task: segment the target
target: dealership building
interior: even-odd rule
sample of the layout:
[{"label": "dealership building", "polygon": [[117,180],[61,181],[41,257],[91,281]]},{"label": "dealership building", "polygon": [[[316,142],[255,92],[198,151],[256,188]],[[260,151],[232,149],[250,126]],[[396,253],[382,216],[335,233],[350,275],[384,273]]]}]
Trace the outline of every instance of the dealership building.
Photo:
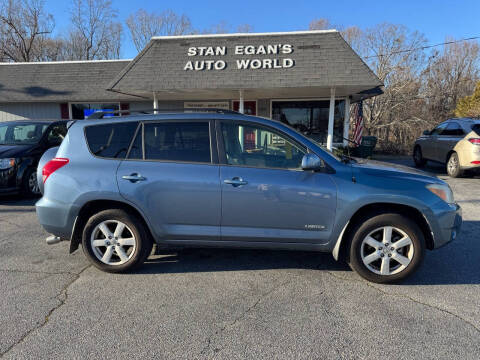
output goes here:
[{"label": "dealership building", "polygon": [[294,32],[154,37],[143,50],[132,60],[50,62],[34,63],[0,63],[0,121],[23,119],[83,119],[93,112],[101,110],[121,110],[133,112],[147,109],[171,110],[201,108],[214,108],[234,110],[249,114],[276,119],[312,134],[318,141],[330,145],[343,143],[348,135],[350,119],[350,104],[382,93],[383,84],[346,42],[337,30]]}]

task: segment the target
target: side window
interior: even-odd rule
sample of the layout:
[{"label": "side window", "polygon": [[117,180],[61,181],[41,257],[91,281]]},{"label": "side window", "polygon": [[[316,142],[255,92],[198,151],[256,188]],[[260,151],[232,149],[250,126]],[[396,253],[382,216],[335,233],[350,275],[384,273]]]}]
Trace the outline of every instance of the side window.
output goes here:
[{"label": "side window", "polygon": [[168,122],[163,123],[144,123],[144,148],[146,160],[159,160],[184,162],[207,163],[211,163],[210,134],[208,122]]},{"label": "side window", "polygon": [[47,135],[47,140],[49,145],[58,145],[62,142],[65,137],[67,133],[67,129],[66,124],[57,124],[52,127],[49,131]]},{"label": "side window", "polygon": [[460,136],[464,135],[464,131],[463,130],[458,123],[452,121],[442,133],[442,135],[453,136]]},{"label": "side window", "polygon": [[447,123],[443,123],[439,125],[432,131],[431,135],[441,135],[448,124]]},{"label": "side window", "polygon": [[223,122],[221,126],[224,141],[227,164],[232,165],[239,165],[263,168],[297,169],[301,168],[302,159],[305,153],[300,147],[285,137],[277,133],[262,127]]},{"label": "side window", "polygon": [[124,158],[127,152],[133,136],[138,125],[136,122],[127,122],[123,123],[115,123],[100,125],[93,125],[85,128],[85,134],[90,151],[96,156],[106,158]]}]

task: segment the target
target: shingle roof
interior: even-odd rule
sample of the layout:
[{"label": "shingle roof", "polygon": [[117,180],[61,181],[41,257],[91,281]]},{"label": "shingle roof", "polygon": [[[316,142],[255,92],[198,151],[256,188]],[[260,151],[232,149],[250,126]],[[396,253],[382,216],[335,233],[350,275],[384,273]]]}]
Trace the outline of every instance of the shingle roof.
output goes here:
[{"label": "shingle roof", "polygon": [[[200,35],[164,37],[154,37],[143,51],[113,79],[108,88],[116,91],[164,91],[210,89],[249,89],[272,88],[317,88],[344,87],[355,86],[363,91],[384,86],[378,78],[344,40],[338,31],[305,31],[301,32],[257,34]],[[294,66],[288,68],[252,69],[237,69],[237,61],[241,59],[278,59],[282,61],[286,58],[294,59]],[[261,46],[265,47],[270,44],[291,44],[294,52],[280,52],[276,54],[239,55],[234,52],[237,45],[252,45],[257,49]],[[223,60],[228,64],[223,70],[184,70],[188,61]],[[210,56],[187,55],[191,47],[211,47],[226,47],[226,54]]]},{"label": "shingle roof", "polygon": [[68,101],[88,101],[131,100],[139,98],[112,92],[106,90],[108,84],[125,66],[129,64],[131,60],[117,60],[115,61],[82,61],[60,62],[18,63],[0,63],[0,102],[28,102],[53,101],[57,102]]}]

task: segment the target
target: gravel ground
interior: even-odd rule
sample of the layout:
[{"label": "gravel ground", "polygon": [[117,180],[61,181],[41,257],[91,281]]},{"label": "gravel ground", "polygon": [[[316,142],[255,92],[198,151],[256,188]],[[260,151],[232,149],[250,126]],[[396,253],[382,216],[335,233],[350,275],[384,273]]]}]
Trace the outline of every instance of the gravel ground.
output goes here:
[{"label": "gravel ground", "polygon": [[[136,357],[177,358],[259,359],[266,358],[367,358],[480,359],[480,178],[448,179],[440,166],[426,168],[449,181],[463,210],[465,223],[458,239],[444,248],[428,253],[420,270],[404,284],[391,286],[367,283],[342,263],[335,262],[329,254],[298,252],[245,250],[201,250],[191,249],[154,256],[136,273],[117,275],[102,273],[89,265],[81,250],[69,256],[67,242],[48,247],[44,241],[46,234],[37,222],[32,201],[0,198],[0,356],[7,359],[124,358]],[[409,158],[387,160],[411,165]]]}]

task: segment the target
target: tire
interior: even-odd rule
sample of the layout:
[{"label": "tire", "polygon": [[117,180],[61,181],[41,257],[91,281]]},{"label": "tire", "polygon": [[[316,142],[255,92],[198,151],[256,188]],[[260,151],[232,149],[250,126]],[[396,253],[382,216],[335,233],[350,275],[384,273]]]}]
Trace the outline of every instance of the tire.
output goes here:
[{"label": "tire", "polygon": [[[357,223],[350,233],[350,237],[347,261],[352,269],[366,280],[377,283],[394,283],[406,278],[416,271],[424,256],[425,242],[423,234],[418,225],[407,217],[396,213],[388,213],[368,217]],[[388,239],[388,228],[392,229],[390,241]],[[387,240],[382,239],[387,233]]]},{"label": "tire", "polygon": [[25,171],[22,178],[22,194],[27,197],[37,197],[41,195],[40,189],[37,180],[37,174],[36,169],[32,168],[29,168],[25,170]]},{"label": "tire", "polygon": [[456,152],[452,152],[447,160],[446,169],[448,175],[453,178],[461,177],[463,175],[463,171],[461,170],[458,155]]},{"label": "tire", "polygon": [[427,162],[427,160],[423,158],[422,150],[421,150],[420,146],[416,146],[414,149],[413,155],[413,159],[416,167],[421,168],[425,166]]},{"label": "tire", "polygon": [[109,272],[116,273],[129,271],[141,266],[151,253],[153,242],[143,223],[137,216],[122,209],[111,209],[102,211],[92,216],[88,221],[84,229],[82,239],[82,244],[83,250],[88,259],[98,268],[104,271]]}]

